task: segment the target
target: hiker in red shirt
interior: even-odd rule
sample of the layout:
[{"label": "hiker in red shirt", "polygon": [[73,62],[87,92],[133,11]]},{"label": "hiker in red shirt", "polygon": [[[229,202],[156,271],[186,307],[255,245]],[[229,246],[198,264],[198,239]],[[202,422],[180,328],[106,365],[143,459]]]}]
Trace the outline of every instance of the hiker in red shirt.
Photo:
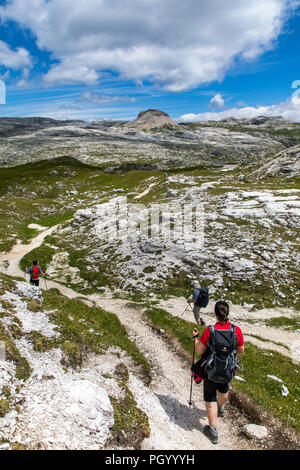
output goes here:
[{"label": "hiker in red shirt", "polygon": [[36,260],[34,260],[32,266],[26,269],[26,272],[30,274],[30,284],[37,286],[39,286],[39,276],[44,274],[40,266],[39,267]]},{"label": "hiker in red shirt", "polygon": [[[244,353],[244,341],[241,329],[237,326],[232,325],[229,321],[229,305],[224,301],[218,301],[215,306],[215,311],[217,322],[214,326],[207,327],[198,341],[198,332],[195,328],[192,334],[196,352],[200,355],[206,357],[204,353],[211,351],[210,345],[212,344],[211,334],[213,334],[215,342],[214,345],[218,346],[217,342],[222,338],[222,331],[224,331],[223,336],[228,342],[231,338],[235,345],[236,352],[241,354]],[[230,381],[223,383],[204,378],[204,398],[209,424],[204,427],[204,434],[214,443],[218,443],[217,417],[224,417],[224,406],[228,398],[228,393],[230,386]]]}]

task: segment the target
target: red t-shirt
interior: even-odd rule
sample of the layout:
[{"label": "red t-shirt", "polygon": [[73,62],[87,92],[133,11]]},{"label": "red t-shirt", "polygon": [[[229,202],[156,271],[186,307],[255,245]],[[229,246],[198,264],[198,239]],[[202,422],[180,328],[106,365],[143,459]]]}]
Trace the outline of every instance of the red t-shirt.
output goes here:
[{"label": "red t-shirt", "polygon": [[[244,340],[243,335],[241,329],[237,326],[235,326],[235,331],[237,338],[237,346],[243,346],[244,344]],[[200,339],[200,340],[203,345],[206,345],[208,341],[210,336],[210,331],[208,326],[203,333]],[[227,323],[223,324],[221,322],[217,322],[214,326],[216,330],[229,330],[230,328],[230,322],[228,321]]]}]

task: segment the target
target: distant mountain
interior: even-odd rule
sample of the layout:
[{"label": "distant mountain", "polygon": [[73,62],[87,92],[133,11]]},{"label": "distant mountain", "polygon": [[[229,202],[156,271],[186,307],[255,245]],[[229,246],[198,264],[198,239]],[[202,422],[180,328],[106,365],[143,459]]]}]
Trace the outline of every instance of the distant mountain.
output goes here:
[{"label": "distant mountain", "polygon": [[[251,119],[239,119],[229,118],[222,121],[196,122],[177,124],[164,111],[149,109],[140,113],[132,122],[110,120],[106,121],[55,120],[47,118],[0,118],[0,167],[17,165],[62,157],[76,159],[84,163],[109,168],[124,167],[140,165],[149,168],[171,168],[201,166],[221,166],[225,164],[256,165],[262,167],[286,150],[300,145],[300,123],[289,122],[279,117],[259,117]],[[288,174],[289,165],[285,165],[283,173],[287,176],[297,176],[293,170]],[[269,174],[273,174],[273,167],[264,168]],[[263,177],[263,173],[253,175],[259,178]],[[296,160],[295,166],[296,172],[298,164]]]},{"label": "distant mountain", "polygon": [[167,125],[173,127],[180,127],[175,121],[170,118],[168,114],[160,110],[148,109],[148,110],[140,112],[137,118],[133,121],[125,125],[128,127],[130,127],[149,130],[154,128],[158,128]]}]

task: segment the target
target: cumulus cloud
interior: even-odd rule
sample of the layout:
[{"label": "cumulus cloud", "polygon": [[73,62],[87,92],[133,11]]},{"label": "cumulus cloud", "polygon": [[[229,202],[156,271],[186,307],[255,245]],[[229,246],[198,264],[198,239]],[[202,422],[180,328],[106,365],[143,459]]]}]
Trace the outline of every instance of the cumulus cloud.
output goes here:
[{"label": "cumulus cloud", "polygon": [[0,8],[0,14],[4,21],[11,19],[30,29],[35,36],[39,48],[50,51],[58,61],[50,70],[44,78],[48,84],[65,83],[84,83],[93,86],[99,79],[103,70],[110,70],[119,74],[123,78],[135,80],[149,80],[171,91],[178,91],[190,89],[204,83],[222,79],[226,71],[235,60],[252,60],[273,47],[276,40],[292,10],[300,4],[299,0],[226,0],[197,1],[193,0],[115,0],[90,0],[86,2],[79,0],[13,0]]},{"label": "cumulus cloud", "polygon": [[[247,106],[239,108],[233,108],[218,112],[208,112],[196,114],[185,114],[179,117],[176,121],[183,122],[194,122],[214,120],[221,120],[229,117],[240,118],[253,118],[259,116],[277,116],[279,115],[286,119],[298,122],[300,122],[300,88],[295,90],[291,98],[284,102],[268,106],[247,107]],[[300,86],[300,80],[298,85],[293,87]]]},{"label": "cumulus cloud", "polygon": [[93,69],[87,67],[83,65],[79,65],[75,67],[71,60],[66,59],[63,64],[58,65],[53,67],[47,74],[44,78],[46,84],[52,85],[54,83],[61,83],[70,85],[75,84],[79,84],[83,83],[87,85],[97,85],[100,75]]},{"label": "cumulus cloud", "polygon": [[16,70],[21,69],[25,67],[31,66],[31,58],[29,52],[25,49],[21,47],[17,48],[14,52],[6,43],[0,40],[0,64],[8,69]]},{"label": "cumulus cloud", "polygon": [[216,94],[210,101],[209,106],[213,108],[214,107],[218,107],[220,108],[224,106],[225,102],[223,98],[220,94]]}]

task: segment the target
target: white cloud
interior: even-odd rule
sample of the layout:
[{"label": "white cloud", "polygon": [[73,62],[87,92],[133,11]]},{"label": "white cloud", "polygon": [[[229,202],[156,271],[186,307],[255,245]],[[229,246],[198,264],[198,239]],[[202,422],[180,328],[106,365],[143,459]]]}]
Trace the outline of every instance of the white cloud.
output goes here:
[{"label": "white cloud", "polygon": [[224,106],[225,102],[223,98],[220,94],[216,94],[210,101],[209,105],[211,106],[209,107],[218,107],[220,108]]},{"label": "white cloud", "polygon": [[200,84],[222,79],[226,71],[236,59],[251,60],[273,47],[291,10],[300,4],[300,0],[212,0],[208,1],[183,0],[113,0],[89,0],[85,2],[81,0],[13,0],[0,9],[3,20],[12,19],[31,30],[36,37],[38,47],[52,52],[53,57],[58,60],[45,77],[46,82],[50,84],[63,83],[84,83],[91,85],[97,83],[103,70],[113,70],[125,78],[137,81],[149,80],[171,91],[179,91],[195,87]]},{"label": "white cloud", "polygon": [[83,65],[78,65],[77,67],[72,64],[72,60],[67,59],[64,63],[53,67],[44,78],[45,82],[50,85],[54,83],[73,84],[78,84],[83,83],[89,85],[97,85],[99,78],[99,74],[94,70]]},{"label": "white cloud", "polygon": [[29,52],[25,49],[21,47],[17,48],[15,51],[9,48],[9,46],[4,42],[0,40],[0,64],[8,69],[16,70],[21,69],[25,67],[31,66],[31,60]]},{"label": "white cloud", "polygon": [[300,88],[294,92],[291,98],[284,102],[278,104],[267,106],[233,108],[218,112],[208,112],[196,114],[185,114],[179,117],[176,121],[183,122],[194,122],[214,120],[221,120],[229,117],[240,118],[252,118],[258,116],[276,116],[280,115],[286,119],[298,122],[300,122]]},{"label": "white cloud", "polygon": [[30,72],[31,71],[27,68],[24,68],[22,72],[22,75],[20,79],[16,84],[16,87],[19,88],[23,88],[30,87],[31,84],[30,83],[28,80]]}]

